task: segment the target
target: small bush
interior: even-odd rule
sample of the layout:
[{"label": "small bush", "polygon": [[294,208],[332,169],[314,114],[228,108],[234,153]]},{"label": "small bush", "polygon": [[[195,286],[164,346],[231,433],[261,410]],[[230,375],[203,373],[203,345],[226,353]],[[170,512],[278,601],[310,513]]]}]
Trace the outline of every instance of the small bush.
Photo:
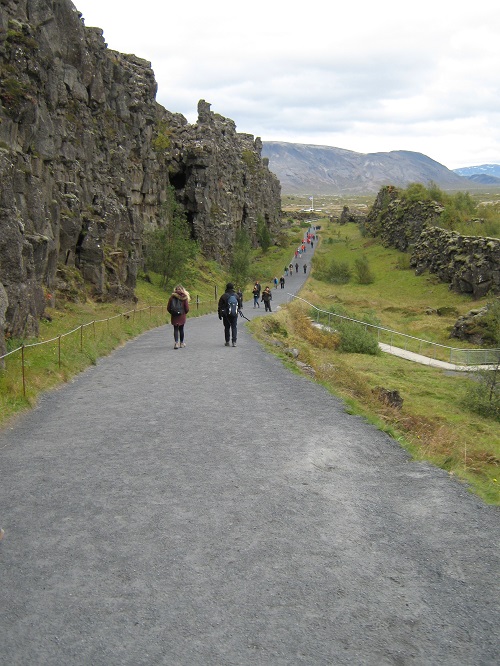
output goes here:
[{"label": "small bush", "polygon": [[267,318],[263,325],[263,329],[269,334],[275,336],[284,338],[288,337],[288,332],[286,328],[275,318]]},{"label": "small bush", "polygon": [[[361,323],[338,318],[331,318],[331,325],[336,331],[340,337],[339,350],[348,353],[356,353],[374,355],[378,355],[381,353],[376,336],[372,329],[366,327]],[[355,319],[357,318],[340,306],[334,306],[329,308],[331,313]],[[379,323],[375,316],[365,316],[362,321],[367,324],[378,325]]]},{"label": "small bush", "polygon": [[362,257],[355,260],[355,269],[357,280],[360,284],[372,284],[375,280],[374,276],[370,268],[367,257],[364,254]]},{"label": "small bush", "polygon": [[340,341],[339,350],[343,352],[360,354],[377,355],[381,353],[376,337],[361,324],[348,321],[343,321],[336,327],[340,335]]},{"label": "small bush", "polygon": [[261,246],[263,253],[266,253],[271,245],[272,241],[271,235],[267,224],[264,218],[260,214],[257,217],[257,238],[260,246]]},{"label": "small bush", "polygon": [[397,259],[396,263],[395,268],[399,270],[409,270],[410,268],[410,255],[408,254],[401,254]]},{"label": "small bush", "polygon": [[315,256],[313,260],[313,265],[315,272],[315,277],[319,280],[333,284],[346,284],[350,281],[352,274],[352,270],[346,262],[340,262],[334,259],[329,263],[325,256]]},{"label": "small bush", "polygon": [[462,400],[463,406],[475,413],[487,418],[491,418],[500,422],[500,366],[497,366],[495,369],[479,373],[477,379],[471,383]]}]

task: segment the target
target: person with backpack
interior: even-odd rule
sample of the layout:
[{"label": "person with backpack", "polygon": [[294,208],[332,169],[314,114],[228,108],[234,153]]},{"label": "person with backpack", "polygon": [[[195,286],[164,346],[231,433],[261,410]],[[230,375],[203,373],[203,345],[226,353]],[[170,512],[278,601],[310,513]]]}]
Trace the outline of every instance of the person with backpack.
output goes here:
[{"label": "person with backpack", "polygon": [[186,346],[184,340],[184,327],[189,309],[190,294],[182,285],[177,285],[169,298],[167,305],[167,310],[171,316],[171,323],[174,328],[174,349],[184,348]]},{"label": "person with backpack", "polygon": [[272,310],[271,308],[272,294],[270,289],[268,285],[262,293],[262,302],[264,302],[266,313],[267,311],[271,312]]},{"label": "person with backpack", "polygon": [[220,298],[218,304],[218,312],[219,320],[223,320],[225,339],[225,346],[230,346],[230,339],[233,347],[236,347],[237,337],[237,324],[239,311],[242,310],[242,298],[236,294],[233,283],[227,283],[225,292]]}]

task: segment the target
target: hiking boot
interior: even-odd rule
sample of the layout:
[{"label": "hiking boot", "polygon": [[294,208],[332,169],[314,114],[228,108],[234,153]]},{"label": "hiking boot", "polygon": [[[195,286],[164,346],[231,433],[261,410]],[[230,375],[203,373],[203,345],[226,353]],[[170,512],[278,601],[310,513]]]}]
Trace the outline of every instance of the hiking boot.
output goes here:
[{"label": "hiking boot", "polygon": [[225,346],[228,347],[230,346],[230,344],[228,340],[226,343],[225,341]]},{"label": "hiking boot", "polygon": [[174,345],[174,349],[178,349],[179,347],[179,346],[178,342],[175,342]]},{"label": "hiking boot", "polygon": [[236,341],[233,341],[232,343],[232,347],[236,347]]},{"label": "hiking boot", "polygon": [[185,348],[186,346],[187,345],[183,342],[180,343],[180,348]]}]

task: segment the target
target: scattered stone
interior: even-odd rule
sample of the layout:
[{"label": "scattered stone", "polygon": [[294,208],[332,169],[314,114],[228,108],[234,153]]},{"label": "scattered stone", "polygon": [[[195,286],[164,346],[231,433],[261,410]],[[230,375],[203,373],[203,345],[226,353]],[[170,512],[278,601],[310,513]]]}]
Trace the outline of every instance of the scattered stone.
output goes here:
[{"label": "scattered stone", "polygon": [[391,390],[381,387],[375,387],[372,391],[377,397],[381,402],[389,406],[397,409],[401,409],[403,405],[403,400],[398,391],[396,390]]},{"label": "scattered stone", "polygon": [[297,366],[300,370],[306,374],[310,375],[311,377],[315,377],[316,373],[314,369],[309,365],[300,361],[296,361]]}]

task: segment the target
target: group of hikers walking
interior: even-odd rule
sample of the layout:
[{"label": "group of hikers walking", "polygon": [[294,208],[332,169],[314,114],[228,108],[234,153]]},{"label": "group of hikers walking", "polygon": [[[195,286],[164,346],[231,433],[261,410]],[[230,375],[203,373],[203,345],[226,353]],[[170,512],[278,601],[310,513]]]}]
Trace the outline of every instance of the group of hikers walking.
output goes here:
[{"label": "group of hikers walking", "polygon": [[[223,321],[225,345],[236,347],[237,339],[237,330],[238,316],[243,316],[243,296],[241,290],[236,291],[233,283],[228,282],[225,291],[219,299],[217,308],[219,320]],[[174,337],[174,349],[186,348],[184,328],[189,310],[190,294],[180,283],[174,289],[167,303],[167,310],[170,314]],[[264,303],[266,312],[271,312],[272,293],[269,285],[262,290],[260,284],[257,280],[253,288],[254,307],[260,307],[260,302]]]},{"label": "group of hikers walking", "polygon": [[[241,290],[236,291],[233,283],[228,281],[225,291],[219,299],[217,308],[219,320],[223,321],[225,345],[236,347],[237,339],[237,330],[238,316],[243,316],[243,295]],[[189,310],[190,294],[180,283],[174,289],[167,303],[167,310],[171,316],[171,322],[174,334],[174,349],[184,348],[186,346],[184,328]],[[260,308],[260,303],[264,303],[266,312],[272,312],[272,289],[267,285],[263,290],[258,280],[254,284],[252,291],[254,308]],[[299,262],[295,261],[285,266],[284,271],[280,278],[275,277],[273,281],[276,290],[279,284],[282,290],[285,286],[286,279],[299,271]],[[307,245],[314,247],[315,234],[308,232],[295,252],[295,260],[306,252]],[[303,262],[303,273],[307,275],[307,263]]]},{"label": "group of hikers walking", "polygon": [[[225,346],[236,346],[237,340],[237,329],[238,315],[243,316],[243,296],[241,291],[236,292],[233,283],[227,283],[225,291],[220,298],[218,302],[218,312],[219,320],[223,320],[224,330]],[[169,298],[167,305],[167,310],[171,317],[171,323],[173,327],[174,337],[174,349],[185,348],[185,339],[184,328],[189,310],[190,294],[182,285],[177,285]]]}]

